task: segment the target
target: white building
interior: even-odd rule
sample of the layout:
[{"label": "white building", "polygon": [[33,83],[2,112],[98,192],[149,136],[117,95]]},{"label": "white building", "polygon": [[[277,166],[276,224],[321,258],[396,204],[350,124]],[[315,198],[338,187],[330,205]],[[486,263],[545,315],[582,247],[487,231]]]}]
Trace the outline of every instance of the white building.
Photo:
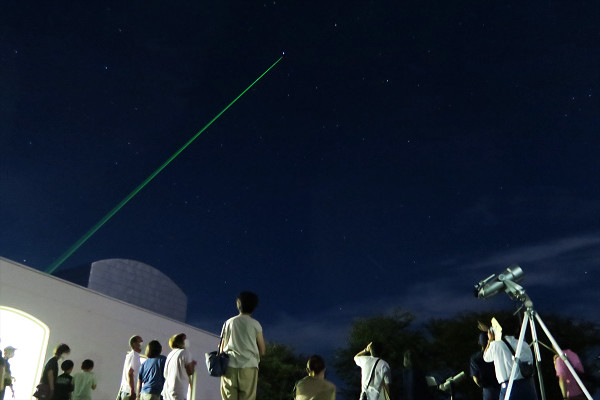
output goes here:
[{"label": "white building", "polygon": [[[16,379],[14,387],[17,400],[29,400],[40,378],[44,363],[52,354],[54,347],[63,342],[71,347],[70,359],[75,363],[74,372],[79,371],[83,359],[91,359],[95,362],[94,371],[99,383],[91,398],[95,400],[114,400],[119,388],[124,359],[128,349],[128,339],[135,334],[140,335],[146,343],[156,338],[163,346],[163,355],[169,354],[168,339],[173,335],[182,332],[186,334],[191,344],[190,350],[197,362],[194,385],[188,400],[220,400],[219,379],[209,376],[204,365],[204,353],[217,349],[218,336],[153,312],[0,257],[0,348],[11,346],[18,348],[11,362],[11,370]],[[5,398],[10,398],[8,392]]]}]

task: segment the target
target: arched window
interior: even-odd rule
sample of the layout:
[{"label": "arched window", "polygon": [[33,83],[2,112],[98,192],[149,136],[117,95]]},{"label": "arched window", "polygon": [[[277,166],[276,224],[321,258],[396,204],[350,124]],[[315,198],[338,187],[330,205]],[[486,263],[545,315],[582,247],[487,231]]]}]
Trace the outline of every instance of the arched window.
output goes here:
[{"label": "arched window", "polygon": [[[16,399],[31,398],[35,388],[40,379],[44,364],[49,335],[49,330],[48,326],[33,316],[17,309],[0,305],[0,347],[3,351],[8,345],[16,348],[15,355],[9,361],[12,376],[16,379],[13,385]],[[6,388],[5,399],[11,398],[10,389]]]}]

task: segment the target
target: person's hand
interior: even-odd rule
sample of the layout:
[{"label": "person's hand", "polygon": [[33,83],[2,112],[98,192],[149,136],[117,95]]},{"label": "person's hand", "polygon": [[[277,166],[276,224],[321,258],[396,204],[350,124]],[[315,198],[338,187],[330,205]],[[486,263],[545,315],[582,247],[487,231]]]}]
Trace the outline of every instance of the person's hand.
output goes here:
[{"label": "person's hand", "polygon": [[487,325],[480,321],[478,321],[478,329],[483,332],[487,332],[489,329],[489,327]]},{"label": "person's hand", "polygon": [[372,342],[371,342],[366,346],[365,350],[369,352],[371,352],[371,348]]},{"label": "person's hand", "polygon": [[137,395],[136,394],[135,392],[134,392],[130,394],[129,399],[131,400],[135,400]]},{"label": "person's hand", "polygon": [[487,332],[488,336],[488,343],[490,343],[495,340],[495,336],[493,331],[492,330],[488,330]]}]

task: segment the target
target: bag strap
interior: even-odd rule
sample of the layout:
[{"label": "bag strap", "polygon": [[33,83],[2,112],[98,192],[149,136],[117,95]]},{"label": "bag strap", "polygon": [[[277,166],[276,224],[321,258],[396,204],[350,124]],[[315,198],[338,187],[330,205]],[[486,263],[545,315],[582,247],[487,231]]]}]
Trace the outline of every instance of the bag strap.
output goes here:
[{"label": "bag strap", "polygon": [[225,324],[224,324],[221,331],[220,339],[219,344],[217,350],[217,354],[220,354],[221,352],[221,346],[223,339],[225,327]]},{"label": "bag strap", "polygon": [[515,350],[514,349],[506,339],[505,337],[502,337],[502,341],[507,345],[511,352],[514,358],[515,354]]},{"label": "bag strap", "polygon": [[367,389],[370,385],[372,381],[374,376],[374,372],[377,365],[380,360],[381,359],[377,359],[377,360],[374,365],[371,371],[371,374],[368,382],[366,386],[363,390]]}]

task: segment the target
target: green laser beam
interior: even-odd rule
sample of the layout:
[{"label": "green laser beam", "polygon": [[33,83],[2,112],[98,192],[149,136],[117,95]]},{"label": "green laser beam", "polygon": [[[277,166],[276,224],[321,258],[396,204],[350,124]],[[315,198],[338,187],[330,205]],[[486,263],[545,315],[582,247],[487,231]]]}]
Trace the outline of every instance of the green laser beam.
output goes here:
[{"label": "green laser beam", "polygon": [[282,60],[283,56],[276,61],[251,84],[232,101],[220,112],[168,159],[157,169],[118,204],[84,235],[76,242],[63,254],[50,265],[44,272],[51,274],[67,259],[93,235],[98,230],[153,179],[198,137],[241,97],[261,79],[266,74],[277,64]]}]

